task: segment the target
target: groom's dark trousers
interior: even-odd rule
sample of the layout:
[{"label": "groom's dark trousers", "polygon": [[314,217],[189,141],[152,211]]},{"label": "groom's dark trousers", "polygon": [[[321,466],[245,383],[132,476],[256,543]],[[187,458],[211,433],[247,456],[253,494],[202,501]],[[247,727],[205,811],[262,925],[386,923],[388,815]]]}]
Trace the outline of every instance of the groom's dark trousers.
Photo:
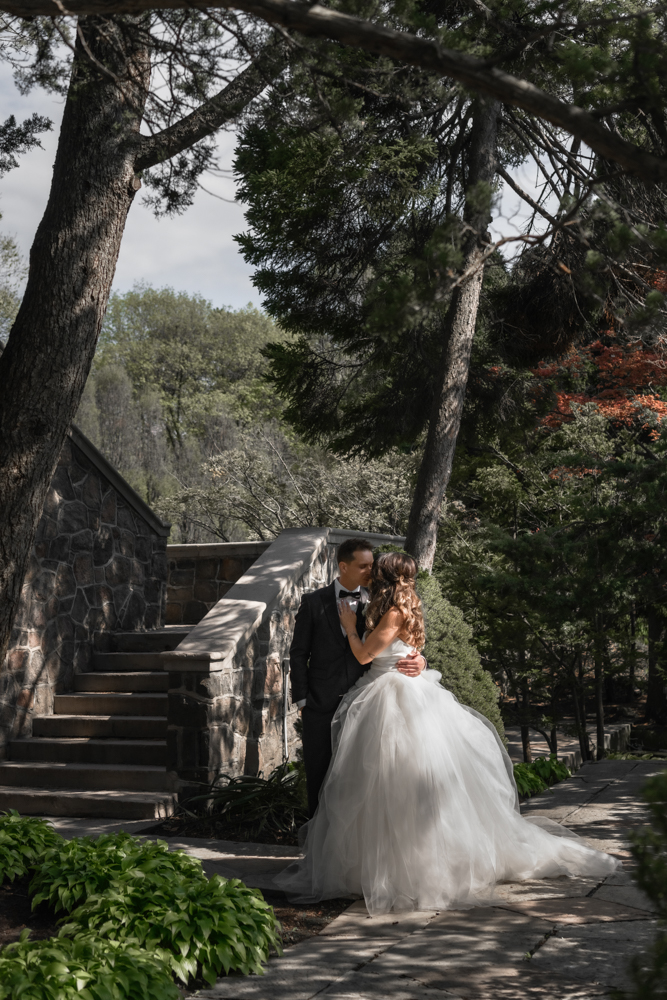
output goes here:
[{"label": "groom's dark trousers", "polygon": [[[332,756],[331,737],[331,723],[340,700],[370,665],[361,665],[352,653],[347,637],[342,632],[336,604],[334,584],[304,595],[296,618],[293,639],[290,650],[290,666],[292,702],[307,700],[303,712],[303,750],[308,792],[309,810],[311,818],[316,809],[320,790]],[[363,606],[359,605],[357,613],[357,631],[362,638],[364,629]]]}]

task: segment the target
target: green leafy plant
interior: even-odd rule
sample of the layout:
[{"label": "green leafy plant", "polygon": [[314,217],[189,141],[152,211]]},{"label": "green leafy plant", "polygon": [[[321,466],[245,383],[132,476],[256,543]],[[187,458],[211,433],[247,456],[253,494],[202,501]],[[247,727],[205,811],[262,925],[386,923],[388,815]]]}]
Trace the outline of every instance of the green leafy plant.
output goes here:
[{"label": "green leafy plant", "polygon": [[24,931],[20,941],[9,945],[0,952],[0,1000],[84,1000],[178,1000],[180,995],[167,966],[161,959],[127,942],[118,943],[89,936],[76,939],[54,939],[30,942],[27,938],[30,931]]},{"label": "green leafy plant", "polygon": [[168,879],[180,875],[202,880],[201,862],[180,851],[169,851],[166,842],[140,841],[128,834],[122,832],[93,838],[75,838],[70,841],[61,840],[46,852],[31,882],[30,890],[33,895],[33,909],[45,900],[57,910],[69,912],[86,898],[103,893],[113,884],[130,883],[149,877],[152,882]]},{"label": "green leafy plant", "polygon": [[133,942],[162,957],[183,982],[199,974],[212,985],[222,970],[228,973],[232,970],[245,974],[263,972],[262,963],[268,960],[270,948],[280,952],[279,922],[259,891],[250,889],[237,880],[228,881],[216,875],[208,881],[203,874],[198,878],[175,873],[169,877],[155,875],[141,879],[136,871],[130,881],[114,882],[106,892],[91,896],[71,914],[71,918],[61,929],[61,936],[78,938],[93,932],[103,938]]},{"label": "green leafy plant", "polygon": [[58,833],[44,820],[33,817],[21,817],[14,809],[0,816],[0,884],[7,879],[11,881],[28,873],[45,855],[49,850],[64,842]]},{"label": "green leafy plant", "polygon": [[207,787],[205,792],[188,800],[187,807],[205,807],[207,815],[215,815],[235,826],[243,827],[248,837],[257,836],[265,831],[284,834],[293,834],[308,818],[303,767],[287,761],[275,769],[268,777],[245,775],[234,777],[220,775]]},{"label": "green leafy plant", "polygon": [[552,754],[549,758],[539,757],[531,763],[519,763],[514,765],[514,776],[518,792],[521,797],[527,797],[542,792],[551,785],[572,776],[570,770]]},{"label": "green leafy plant", "polygon": [[614,994],[616,1000],[667,1000],[667,770],[647,782],[643,790],[643,796],[648,804],[651,817],[651,826],[630,834],[633,843],[632,852],[637,862],[635,878],[639,886],[650,899],[658,917],[658,926],[655,940],[645,953],[634,958],[631,963],[631,973],[633,988],[628,992]]}]

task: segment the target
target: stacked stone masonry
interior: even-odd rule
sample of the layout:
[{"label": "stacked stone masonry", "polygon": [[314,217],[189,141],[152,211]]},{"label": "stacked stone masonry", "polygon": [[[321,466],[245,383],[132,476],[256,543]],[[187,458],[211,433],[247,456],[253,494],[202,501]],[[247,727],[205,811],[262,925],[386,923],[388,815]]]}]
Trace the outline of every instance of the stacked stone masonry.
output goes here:
[{"label": "stacked stone masonry", "polygon": [[166,549],[168,530],[75,427],[64,445],[46,500],[23,585],[17,617],[0,683],[0,752],[11,738],[30,735],[32,715],[52,714],[54,694],[72,691],[74,674],[90,669],[94,634],[153,629],[163,624],[167,574]]},{"label": "stacked stone masonry", "polygon": [[[186,797],[219,775],[268,774],[284,759],[284,692],[287,684],[287,752],[291,757],[300,742],[294,727],[298,711],[289,698],[289,677],[282,672],[283,661],[288,655],[296,616],[303,593],[326,586],[337,574],[336,549],[341,539],[351,533],[306,529],[301,532],[285,531],[229,594],[228,622],[233,622],[234,604],[238,604],[238,618],[245,618],[247,626],[224,663],[208,658],[214,643],[205,652],[206,634],[198,650],[194,637],[196,629],[175,653],[162,654],[164,667],[169,670],[168,767],[179,780],[181,796]],[[270,573],[272,552],[282,546],[282,558],[274,559],[279,576],[282,564],[284,582],[275,588],[275,600],[262,590]],[[283,571],[290,561],[292,538],[296,549],[300,545],[304,556],[301,569],[290,574]],[[404,541],[390,536],[374,536],[375,544]],[[187,669],[178,670],[179,656],[185,657],[187,645]],[[214,622],[209,635],[216,636]]]},{"label": "stacked stone masonry", "polygon": [[237,543],[170,545],[167,550],[168,564],[168,578],[166,620],[166,625],[197,624],[249,568],[261,553],[269,547],[270,542]]}]

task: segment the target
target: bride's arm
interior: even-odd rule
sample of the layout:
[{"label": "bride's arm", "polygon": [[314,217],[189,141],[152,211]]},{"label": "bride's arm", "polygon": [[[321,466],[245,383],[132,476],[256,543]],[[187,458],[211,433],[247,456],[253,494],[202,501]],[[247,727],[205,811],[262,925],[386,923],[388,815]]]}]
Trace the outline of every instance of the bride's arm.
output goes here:
[{"label": "bride's arm", "polygon": [[377,626],[366,638],[365,643],[359,638],[356,628],[356,616],[350,611],[349,616],[344,612],[341,616],[341,620],[346,630],[352,652],[359,663],[366,664],[391,644],[397,637],[403,626],[403,616],[398,609],[391,608],[381,619]]}]

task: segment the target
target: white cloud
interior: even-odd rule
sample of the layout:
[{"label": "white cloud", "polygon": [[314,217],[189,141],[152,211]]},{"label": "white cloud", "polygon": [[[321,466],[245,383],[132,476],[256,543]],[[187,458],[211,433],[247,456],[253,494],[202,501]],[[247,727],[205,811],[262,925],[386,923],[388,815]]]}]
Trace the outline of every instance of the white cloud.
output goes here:
[{"label": "white cloud", "polygon": [[[189,293],[201,293],[215,305],[238,308],[250,302],[259,305],[260,299],[251,282],[251,268],[245,263],[232,237],[245,229],[242,205],[220,201],[199,190],[193,206],[181,216],[156,220],[150,210],[141,204],[142,194],[140,190],[130,211],[122,244],[113,288],[124,292],[141,280],[158,287],[168,285]],[[42,137],[43,149],[34,149],[21,158],[19,167],[0,180],[0,229],[15,237],[23,254],[27,256],[48,198],[63,106],[60,99],[36,89],[24,97],[16,90],[8,67],[0,64],[0,122],[13,113],[19,122],[36,111],[54,120],[54,130]],[[235,138],[232,133],[221,133],[219,141],[220,167],[231,167]],[[234,182],[230,179],[210,178],[204,181],[205,186],[226,198],[234,198]]]}]

